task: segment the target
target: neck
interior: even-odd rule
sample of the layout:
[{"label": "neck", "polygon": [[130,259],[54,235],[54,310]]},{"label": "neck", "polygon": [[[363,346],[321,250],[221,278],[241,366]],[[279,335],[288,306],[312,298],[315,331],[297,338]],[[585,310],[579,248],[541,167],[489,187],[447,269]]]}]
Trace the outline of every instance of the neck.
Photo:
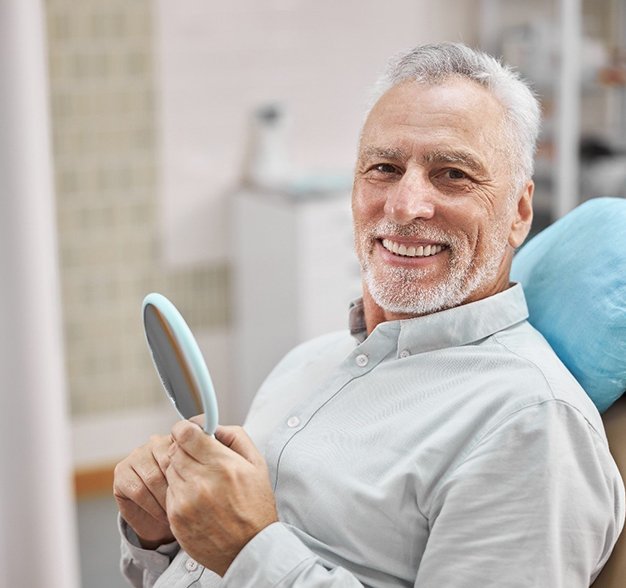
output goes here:
[{"label": "neck", "polygon": [[367,333],[368,335],[381,323],[388,321],[414,318],[418,315],[410,314],[403,314],[390,312],[385,310],[377,304],[371,296],[365,284],[363,287],[363,307]]}]

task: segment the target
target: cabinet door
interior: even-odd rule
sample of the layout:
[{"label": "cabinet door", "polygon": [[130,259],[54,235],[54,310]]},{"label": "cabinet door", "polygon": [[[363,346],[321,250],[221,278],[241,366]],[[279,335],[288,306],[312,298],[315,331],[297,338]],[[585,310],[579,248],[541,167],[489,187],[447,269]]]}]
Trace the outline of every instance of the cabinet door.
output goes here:
[{"label": "cabinet door", "polygon": [[299,211],[298,220],[300,249],[298,253],[299,324],[298,335],[299,340],[305,340],[328,332],[348,328],[348,303],[360,295],[360,275],[353,244],[352,225],[349,194],[305,204]]}]

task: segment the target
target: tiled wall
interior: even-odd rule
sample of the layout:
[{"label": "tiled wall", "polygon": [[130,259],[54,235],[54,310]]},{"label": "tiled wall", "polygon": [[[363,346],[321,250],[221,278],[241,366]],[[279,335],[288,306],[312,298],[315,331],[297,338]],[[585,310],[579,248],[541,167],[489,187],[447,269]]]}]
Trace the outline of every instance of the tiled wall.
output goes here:
[{"label": "tiled wall", "polygon": [[73,416],[151,405],[163,397],[144,342],[140,316],[141,301],[145,294],[156,289],[174,299],[193,329],[224,325],[228,322],[228,273],[225,264],[199,265],[171,270],[161,263],[157,218],[156,134],[153,59],[152,2],[148,0],[46,0],[54,157],[67,367]]}]

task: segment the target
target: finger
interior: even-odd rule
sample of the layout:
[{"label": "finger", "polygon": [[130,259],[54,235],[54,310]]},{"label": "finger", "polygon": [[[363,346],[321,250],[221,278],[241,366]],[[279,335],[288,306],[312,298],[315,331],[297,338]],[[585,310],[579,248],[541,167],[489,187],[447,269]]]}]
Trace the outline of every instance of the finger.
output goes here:
[{"label": "finger", "polygon": [[158,465],[164,477],[169,463],[170,448],[175,444],[171,435],[167,435],[159,439],[152,447],[152,454],[154,459]]},{"label": "finger", "polygon": [[115,481],[114,490],[114,494],[119,503],[132,505],[139,508],[155,519],[161,522],[167,522],[167,518],[165,510],[165,503],[161,504],[147,487],[144,481],[138,473],[131,467],[122,472]]},{"label": "finger", "polygon": [[167,485],[166,477],[157,461],[151,455],[152,459],[151,463],[143,463],[131,464],[131,468],[143,486],[152,498],[158,503],[162,510],[165,510],[165,496]]},{"label": "finger", "polygon": [[265,460],[251,439],[243,428],[238,426],[218,426],[215,432],[215,436],[218,441],[251,463],[255,465],[265,464]]},{"label": "finger", "polygon": [[172,477],[174,473],[178,476],[179,480],[173,480],[176,481],[185,481],[186,477],[184,471],[189,469],[190,464],[197,464],[198,462],[190,456],[181,448],[176,443],[172,446],[175,447],[175,451],[170,450],[169,465],[166,471],[166,478],[169,486],[172,482]]},{"label": "finger", "polygon": [[[220,468],[220,463],[223,463],[219,452],[209,458],[207,463],[200,462],[193,456],[186,452],[184,448],[176,444],[176,451],[170,455],[170,463],[168,471],[173,470],[177,473],[181,481],[189,481],[195,478],[204,476],[209,472]],[[234,456],[241,460],[241,458],[228,449],[213,440],[216,446],[220,448],[224,452],[228,452],[225,457]]]},{"label": "finger", "polygon": [[[168,493],[177,487],[186,482],[186,478],[184,474],[185,467],[180,462],[185,459],[188,463],[192,461],[182,450],[178,452],[179,456],[177,459],[172,458],[166,473],[166,478],[168,485],[167,491]],[[194,465],[198,462],[193,461]]]},{"label": "finger", "polygon": [[[172,436],[177,446],[177,451],[181,449],[191,457],[202,464],[206,464],[210,462],[213,455],[219,450],[220,444],[213,438],[195,424],[188,421],[178,421],[172,429]],[[170,460],[173,456],[170,452]]]},{"label": "finger", "polygon": [[130,524],[131,524],[136,515],[128,516],[126,512],[136,512],[137,508],[147,517],[162,525],[164,524],[168,525],[169,523],[166,512],[160,509],[159,510],[150,508],[149,505],[140,506],[133,500],[127,497],[119,495],[115,495],[120,513],[124,519]]},{"label": "finger", "polygon": [[204,429],[205,420],[205,416],[204,414],[200,414],[190,418],[189,421],[197,425],[202,429]]},{"label": "finger", "polygon": [[[147,444],[136,450],[121,465],[120,471],[122,479],[126,472],[132,471],[138,477],[142,484],[160,505],[165,510],[165,491],[167,483],[165,477],[164,470],[166,466],[163,454],[167,452],[167,447],[171,442],[171,436],[152,436]],[[133,482],[131,473],[125,474],[132,484]]]}]

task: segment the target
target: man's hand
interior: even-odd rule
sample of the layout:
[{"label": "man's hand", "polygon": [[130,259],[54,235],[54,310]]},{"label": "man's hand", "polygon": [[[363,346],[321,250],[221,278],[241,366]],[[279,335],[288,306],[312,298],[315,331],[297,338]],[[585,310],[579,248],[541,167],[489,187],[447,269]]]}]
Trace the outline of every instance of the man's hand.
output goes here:
[{"label": "man's hand", "polygon": [[173,442],[171,435],[165,436],[152,436],[148,443],[136,449],[124,460],[116,466],[114,474],[114,495],[122,517],[136,533],[142,546],[147,549],[155,549],[160,545],[174,540],[166,514],[166,501],[167,481],[165,475],[169,462],[168,451]]},{"label": "man's hand", "polygon": [[180,421],[172,429],[174,444],[170,450],[170,465],[167,471],[167,512],[172,531],[183,549],[198,562],[222,576],[240,551],[258,532],[278,520],[274,498],[265,461],[243,429],[239,427],[218,427],[214,438],[204,433],[200,427],[187,421]]}]

